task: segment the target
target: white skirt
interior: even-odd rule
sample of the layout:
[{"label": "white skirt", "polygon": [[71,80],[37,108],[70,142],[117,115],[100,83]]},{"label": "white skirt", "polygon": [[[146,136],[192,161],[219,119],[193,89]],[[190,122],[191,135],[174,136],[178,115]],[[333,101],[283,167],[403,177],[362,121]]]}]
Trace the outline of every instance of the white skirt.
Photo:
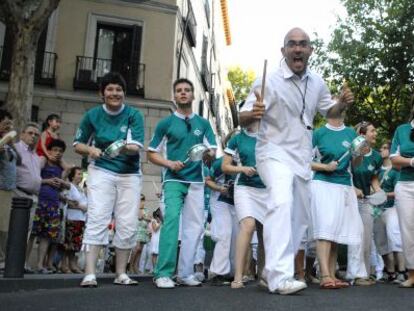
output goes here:
[{"label": "white skirt", "polygon": [[390,207],[392,208],[388,208],[383,212],[382,217],[385,223],[389,252],[402,252],[402,243],[400,227],[398,217],[397,211],[395,207]]},{"label": "white skirt", "polygon": [[157,230],[158,231],[152,233],[151,240],[151,248],[150,253],[156,255],[158,255],[159,251],[159,243],[161,227]]},{"label": "white skirt", "polygon": [[234,194],[234,198],[235,208],[238,220],[240,221],[247,217],[252,217],[258,221],[263,224],[266,212],[267,206],[268,197],[268,193],[266,188],[257,188],[246,186],[239,185],[235,185]]},{"label": "white skirt", "polygon": [[311,204],[311,208],[313,227],[313,235],[314,239],[318,239],[331,241],[342,244],[353,245],[357,245],[361,243],[363,228],[361,217],[358,210],[357,198],[353,188],[349,186],[331,183],[317,180],[311,181],[311,191],[312,195]]}]

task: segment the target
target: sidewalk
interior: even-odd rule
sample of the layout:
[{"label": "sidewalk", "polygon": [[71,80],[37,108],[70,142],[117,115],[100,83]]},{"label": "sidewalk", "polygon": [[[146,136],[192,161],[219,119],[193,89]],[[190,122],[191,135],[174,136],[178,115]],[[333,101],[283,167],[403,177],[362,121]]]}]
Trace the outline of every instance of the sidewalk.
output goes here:
[{"label": "sidewalk", "polygon": [[[4,293],[20,291],[30,291],[42,289],[47,289],[70,288],[78,287],[83,277],[83,274],[60,274],[25,274],[23,278],[5,278],[0,274],[0,293]],[[98,274],[97,277],[99,284],[111,284],[115,278],[115,274],[104,273],[106,274]],[[152,279],[152,275],[146,274],[133,274],[129,276],[138,281],[142,281]]]}]

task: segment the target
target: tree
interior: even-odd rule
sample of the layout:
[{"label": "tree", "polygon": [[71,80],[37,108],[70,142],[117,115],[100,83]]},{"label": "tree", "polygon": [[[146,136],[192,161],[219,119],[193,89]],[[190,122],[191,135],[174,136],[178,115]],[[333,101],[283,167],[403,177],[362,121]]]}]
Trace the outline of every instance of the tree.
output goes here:
[{"label": "tree", "polygon": [[232,85],[233,90],[236,102],[239,102],[246,99],[247,96],[255,79],[255,72],[252,70],[244,70],[238,66],[231,67],[228,71],[228,78]]},{"label": "tree", "polygon": [[41,32],[46,26],[50,15],[57,7],[60,0],[0,0],[0,20],[11,30],[14,35],[12,54],[12,58],[11,71],[6,102],[6,106],[10,111],[14,117],[17,128],[20,128],[26,121],[30,120],[34,84],[34,70],[37,45]]},{"label": "tree", "polygon": [[341,0],[349,15],[343,19],[339,19],[330,42],[326,47],[320,40],[316,41],[315,52],[319,56],[311,61],[319,69],[337,92],[345,78],[355,95],[355,103],[347,114],[348,124],[355,124],[363,120],[368,120],[373,122],[383,136],[390,138],[398,125],[407,121],[412,102],[414,71],[414,2],[410,0]]}]

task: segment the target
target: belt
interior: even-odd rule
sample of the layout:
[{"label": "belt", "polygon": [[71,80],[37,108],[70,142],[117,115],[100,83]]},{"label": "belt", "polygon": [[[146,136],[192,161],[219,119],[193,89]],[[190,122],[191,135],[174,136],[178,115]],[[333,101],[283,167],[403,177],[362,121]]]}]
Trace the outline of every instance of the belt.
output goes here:
[{"label": "belt", "polygon": [[29,196],[33,196],[33,194],[26,190],[20,187],[16,187],[17,189],[18,190],[24,193]]}]

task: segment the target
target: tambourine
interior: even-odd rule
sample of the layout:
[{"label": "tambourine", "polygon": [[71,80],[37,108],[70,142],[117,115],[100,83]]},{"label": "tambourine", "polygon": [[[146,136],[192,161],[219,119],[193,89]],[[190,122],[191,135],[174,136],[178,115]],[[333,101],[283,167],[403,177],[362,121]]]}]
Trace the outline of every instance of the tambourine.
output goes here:
[{"label": "tambourine", "polygon": [[381,190],[380,190],[371,195],[366,196],[367,199],[370,204],[375,206],[380,205],[386,202],[387,198],[385,191]]},{"label": "tambourine", "polygon": [[369,147],[369,144],[364,136],[360,135],[353,139],[349,148],[337,161],[339,162],[343,160],[350,152],[352,156],[355,157],[361,156],[362,149],[365,147]]},{"label": "tambourine", "polygon": [[208,147],[206,145],[202,144],[196,144],[189,149],[187,153],[187,157],[184,161],[183,163],[185,164],[189,162],[190,161],[194,162],[202,160],[203,158],[204,153],[208,150]]},{"label": "tambourine", "polygon": [[103,153],[103,156],[112,159],[118,156],[122,150],[126,145],[126,141],[124,140],[118,140],[114,142],[105,149]]}]

